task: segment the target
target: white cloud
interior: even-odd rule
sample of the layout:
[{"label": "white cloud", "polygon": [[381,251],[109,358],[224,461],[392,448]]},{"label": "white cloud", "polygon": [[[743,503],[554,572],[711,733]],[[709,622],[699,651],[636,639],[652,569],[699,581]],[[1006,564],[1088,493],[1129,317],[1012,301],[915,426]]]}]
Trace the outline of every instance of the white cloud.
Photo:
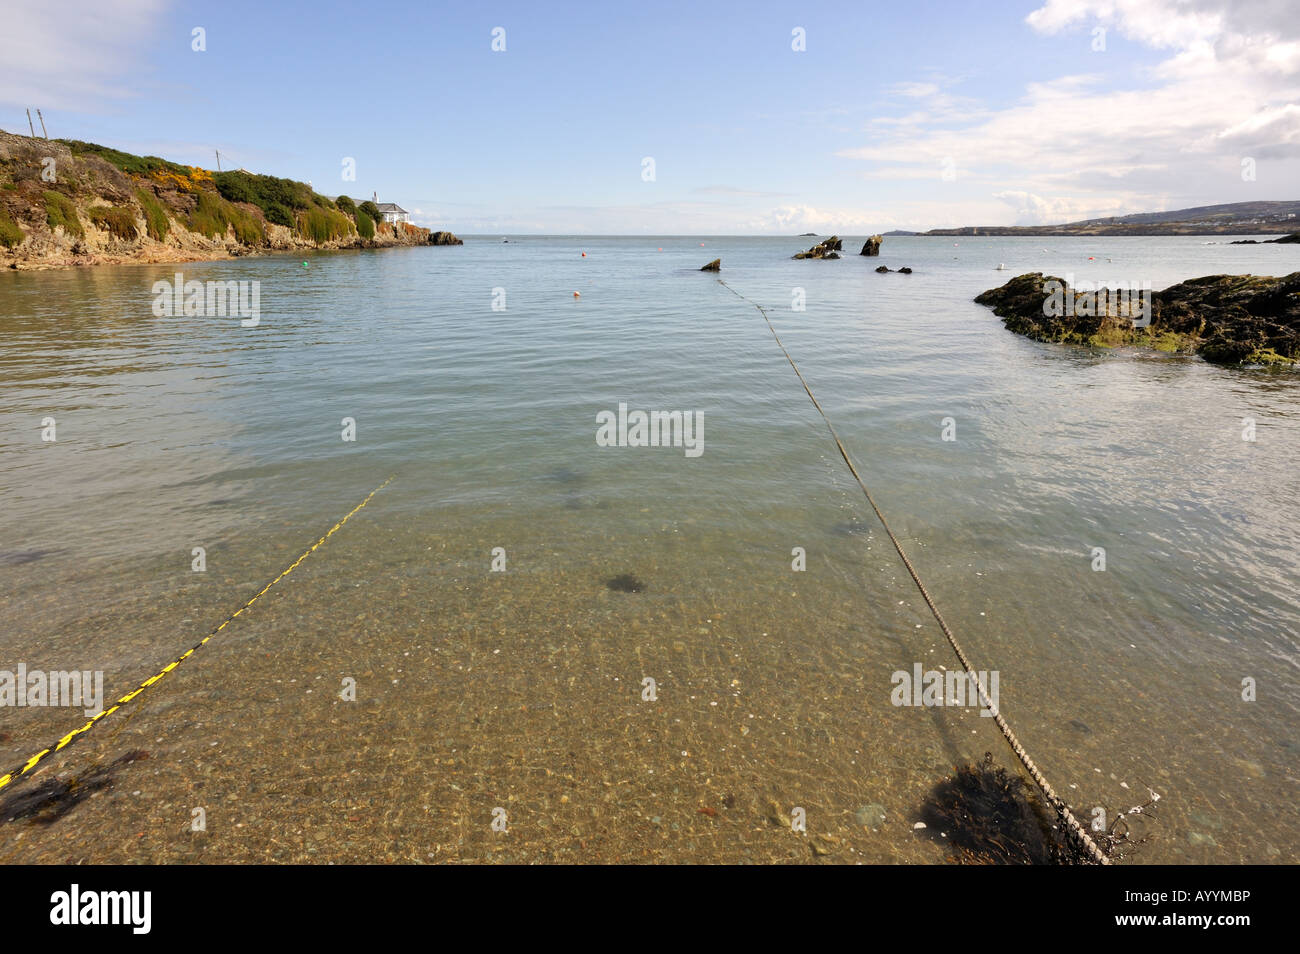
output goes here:
[{"label": "white cloud", "polygon": [[[954,125],[947,91],[930,92],[931,83],[897,84],[893,90],[911,100],[928,98],[942,106],[873,123],[871,145],[840,150],[836,155],[870,162],[865,178],[928,179],[950,157],[956,163],[959,198],[970,199],[973,188],[984,187],[1000,204],[1003,225],[1007,215],[1026,225],[1168,207],[1169,200],[1190,206],[1246,198],[1293,198],[1300,184],[1300,24],[1292,4],[1250,0],[1049,0],[1026,18],[1033,30],[1047,36],[1101,24],[1133,42],[1168,53],[1156,67],[1126,74],[1118,52],[1091,53],[1087,35],[1081,36],[1079,59],[1089,70],[1027,85],[1021,97],[995,110],[972,110],[969,121]],[[1278,160],[1267,191],[1241,195],[1240,159]]]},{"label": "white cloud", "polygon": [[0,32],[0,103],[25,107],[87,111],[108,100],[127,98],[133,91],[125,76],[139,69],[144,50],[151,42],[154,26],[166,6],[166,0],[70,0],[56,3],[49,0],[7,0],[3,14],[4,25]]},{"label": "white cloud", "polygon": [[1133,197],[1125,195],[1105,197],[1096,196],[1080,197],[1053,196],[1049,198],[1021,190],[1008,190],[994,193],[993,197],[1004,203],[1015,211],[1015,225],[1042,225],[1125,214],[1129,211]]}]

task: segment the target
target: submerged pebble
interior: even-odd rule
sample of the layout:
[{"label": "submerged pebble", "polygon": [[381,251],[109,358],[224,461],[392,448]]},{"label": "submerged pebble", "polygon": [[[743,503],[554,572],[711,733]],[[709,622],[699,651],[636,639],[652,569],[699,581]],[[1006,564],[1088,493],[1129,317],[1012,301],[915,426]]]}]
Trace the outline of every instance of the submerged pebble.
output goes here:
[{"label": "submerged pebble", "polygon": [[878,830],[884,822],[886,815],[884,807],[876,802],[860,807],[854,815],[858,825],[874,830]]}]

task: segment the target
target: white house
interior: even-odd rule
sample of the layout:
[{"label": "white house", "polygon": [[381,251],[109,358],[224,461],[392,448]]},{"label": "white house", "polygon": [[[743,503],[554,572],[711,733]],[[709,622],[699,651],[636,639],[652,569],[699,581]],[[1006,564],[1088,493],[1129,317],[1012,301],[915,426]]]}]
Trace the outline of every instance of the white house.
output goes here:
[{"label": "white house", "polygon": [[383,217],[383,221],[390,224],[400,223],[407,223],[409,220],[407,211],[396,204],[387,203],[376,203]]}]

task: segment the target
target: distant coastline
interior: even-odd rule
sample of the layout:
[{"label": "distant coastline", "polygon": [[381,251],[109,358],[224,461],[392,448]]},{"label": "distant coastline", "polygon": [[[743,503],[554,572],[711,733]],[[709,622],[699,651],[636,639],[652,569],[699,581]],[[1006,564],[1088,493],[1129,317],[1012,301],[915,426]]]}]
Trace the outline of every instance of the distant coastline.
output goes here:
[{"label": "distant coastline", "polygon": [[884,235],[937,236],[1120,236],[1286,234],[1300,231],[1300,200],[1232,203],[1170,211],[1091,219],[1053,225],[1029,226],[971,226],[923,231],[895,230]]}]

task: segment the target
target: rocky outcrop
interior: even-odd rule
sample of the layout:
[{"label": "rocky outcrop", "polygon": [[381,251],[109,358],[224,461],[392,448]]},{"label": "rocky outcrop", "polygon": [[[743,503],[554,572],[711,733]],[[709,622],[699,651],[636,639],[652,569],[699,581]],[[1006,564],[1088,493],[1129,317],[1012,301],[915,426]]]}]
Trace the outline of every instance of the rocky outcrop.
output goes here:
[{"label": "rocky outcrop", "polygon": [[[448,232],[436,232],[406,223],[386,223],[357,215],[355,205],[317,195],[308,184],[232,172],[217,173],[152,157],[135,156],[87,143],[29,138],[0,131],[0,268],[37,269],[112,263],[166,263],[226,259],[269,252],[424,245],[460,245],[462,240]],[[223,177],[270,184],[278,191],[274,203],[261,196],[220,191]]]},{"label": "rocky outcrop", "polygon": [[839,255],[834,253],[842,250],[842,240],[837,236],[833,236],[813,246],[808,251],[796,253],[792,259],[839,259]]},{"label": "rocky outcrop", "polygon": [[[904,265],[895,271],[900,274],[912,274],[913,269]],[[884,265],[880,265],[874,269],[878,273],[888,273],[894,271]]]},{"label": "rocky outcrop", "polygon": [[1300,244],[1300,232],[1284,236],[1276,239],[1259,241],[1257,240],[1240,240],[1227,243],[1234,245],[1257,244]]},{"label": "rocky outcrop", "polygon": [[878,256],[883,239],[881,235],[877,234],[869,237],[863,246],[860,255],[865,256]]},{"label": "rocky outcrop", "polygon": [[1300,361],[1300,271],[1281,278],[1245,275],[1217,275],[1189,280],[1159,291],[1129,289],[1127,294],[1101,290],[1070,288],[1062,279],[1037,273],[1021,275],[976,297],[975,302],[991,307],[1009,330],[1037,340],[1107,346],[1130,344],[1197,354],[1219,364],[1285,364]]},{"label": "rocky outcrop", "polygon": [[720,259],[716,259],[699,268],[700,271],[715,272],[720,272]]}]

